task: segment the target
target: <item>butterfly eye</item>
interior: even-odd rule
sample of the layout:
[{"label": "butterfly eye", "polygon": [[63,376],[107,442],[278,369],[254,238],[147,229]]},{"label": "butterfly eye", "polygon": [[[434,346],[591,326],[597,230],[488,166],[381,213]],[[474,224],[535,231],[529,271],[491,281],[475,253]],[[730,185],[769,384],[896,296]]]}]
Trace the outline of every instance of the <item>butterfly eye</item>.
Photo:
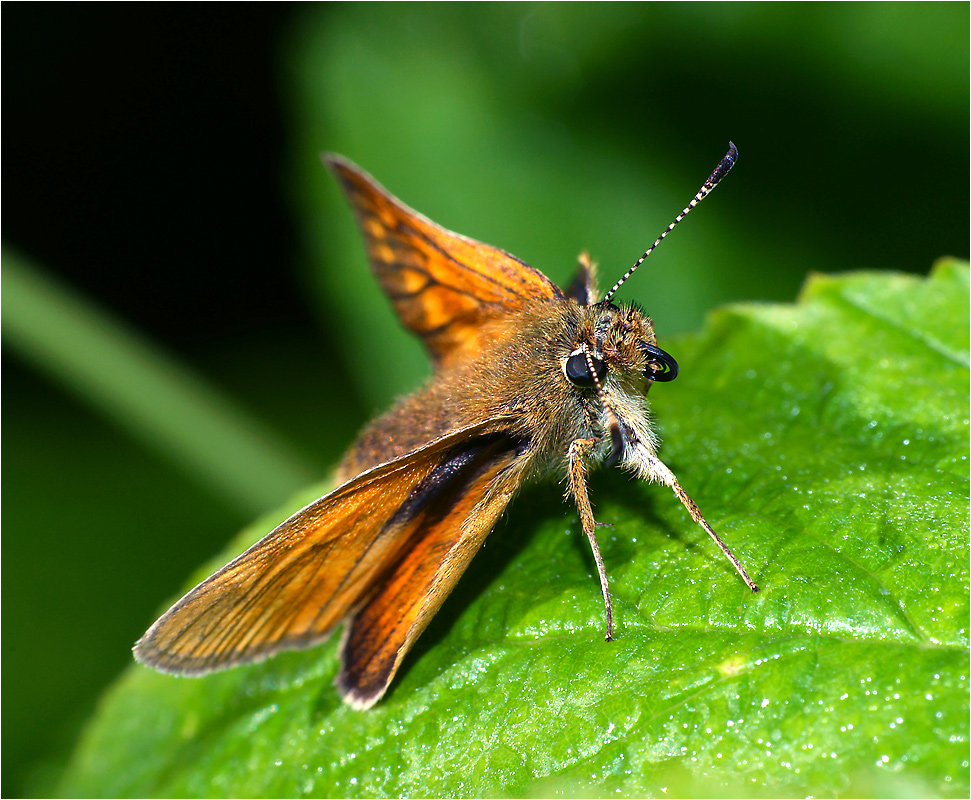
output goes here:
[{"label": "butterfly eye", "polygon": [[648,379],[653,381],[664,382],[672,381],[677,377],[679,368],[676,360],[666,352],[652,345],[642,344],[641,346],[648,358],[645,374]]},{"label": "butterfly eye", "polygon": [[[583,387],[591,387],[595,386],[594,378],[591,372],[584,352],[579,352],[570,356],[566,363],[565,370],[566,377],[575,385]],[[606,372],[606,366],[603,361],[591,355],[590,359],[599,381],[603,382]]]}]

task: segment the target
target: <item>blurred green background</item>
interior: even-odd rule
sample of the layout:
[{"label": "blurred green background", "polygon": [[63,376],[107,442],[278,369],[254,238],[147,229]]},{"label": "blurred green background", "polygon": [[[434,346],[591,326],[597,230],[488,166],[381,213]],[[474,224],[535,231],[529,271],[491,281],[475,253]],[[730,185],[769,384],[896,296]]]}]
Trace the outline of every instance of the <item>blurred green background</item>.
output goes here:
[{"label": "blurred green background", "polygon": [[5,9],[5,78],[3,311],[4,491],[2,792],[6,796],[47,793],[102,688],[130,663],[130,647],[189,574],[246,522],[324,473],[366,418],[428,375],[419,347],[402,335],[366,269],[357,231],[318,155],[332,149],[354,159],[403,200],[447,227],[502,247],[564,283],[584,247],[601,263],[604,282],[617,278],[689,200],[733,139],[741,155],[726,183],[655,254],[619,298],[640,302],[655,319],[659,340],[701,326],[707,309],[736,299],[790,301],[808,272],[876,268],[926,272],[940,254],[968,257],[969,7],[965,4],[481,4],[477,5],[9,6]]}]

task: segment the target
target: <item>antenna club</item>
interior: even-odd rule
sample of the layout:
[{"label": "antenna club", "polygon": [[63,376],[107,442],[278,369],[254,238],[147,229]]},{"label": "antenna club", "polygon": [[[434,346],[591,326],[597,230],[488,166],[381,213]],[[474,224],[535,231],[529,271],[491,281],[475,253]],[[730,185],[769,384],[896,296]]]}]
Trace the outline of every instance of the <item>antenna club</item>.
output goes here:
[{"label": "antenna club", "polygon": [[706,188],[710,191],[733,167],[738,157],[738,150],[730,140],[729,145],[729,150],[717,166],[706,182]]}]

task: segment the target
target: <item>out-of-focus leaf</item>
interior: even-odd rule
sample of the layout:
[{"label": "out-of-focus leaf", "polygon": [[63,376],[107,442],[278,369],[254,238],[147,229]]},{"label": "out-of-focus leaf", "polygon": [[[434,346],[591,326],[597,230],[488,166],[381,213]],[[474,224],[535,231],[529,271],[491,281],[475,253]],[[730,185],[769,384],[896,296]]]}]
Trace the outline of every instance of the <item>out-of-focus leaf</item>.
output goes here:
[{"label": "out-of-focus leaf", "polygon": [[5,248],[3,252],[3,341],[37,369],[46,374],[148,446],[248,513],[259,513],[311,479],[316,471],[277,437],[275,433],[143,337],[38,269],[24,258]]}]

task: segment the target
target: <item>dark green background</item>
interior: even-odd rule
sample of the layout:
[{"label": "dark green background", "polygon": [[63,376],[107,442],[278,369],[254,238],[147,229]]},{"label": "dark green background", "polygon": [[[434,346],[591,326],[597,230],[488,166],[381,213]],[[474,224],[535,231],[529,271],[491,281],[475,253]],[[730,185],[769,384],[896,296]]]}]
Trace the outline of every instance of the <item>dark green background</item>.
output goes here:
[{"label": "dark green background", "polygon": [[[968,256],[968,7],[963,4],[843,5],[357,5],[185,8],[8,6],[5,15],[4,241],[168,350],[288,442],[300,469],[321,476],[364,418],[423,377],[416,347],[387,333],[393,322],[365,271],[349,216],[315,155],[326,148],[343,152],[436,222],[508,249],[563,283],[579,250],[589,247],[608,279],[620,274],[690,198],[733,138],[741,153],[737,170],[630,283],[630,292],[657,320],[659,338],[699,327],[706,309],[733,299],[791,300],[808,270],[837,271],[870,266],[924,272],[939,254]],[[3,364],[5,481],[3,795],[50,792],[51,781],[102,688],[129,663],[129,647],[187,574],[269,501],[239,502],[192,477],[178,458],[136,442],[107,415],[75,399],[75,387],[50,376],[50,366],[5,346]]]}]

